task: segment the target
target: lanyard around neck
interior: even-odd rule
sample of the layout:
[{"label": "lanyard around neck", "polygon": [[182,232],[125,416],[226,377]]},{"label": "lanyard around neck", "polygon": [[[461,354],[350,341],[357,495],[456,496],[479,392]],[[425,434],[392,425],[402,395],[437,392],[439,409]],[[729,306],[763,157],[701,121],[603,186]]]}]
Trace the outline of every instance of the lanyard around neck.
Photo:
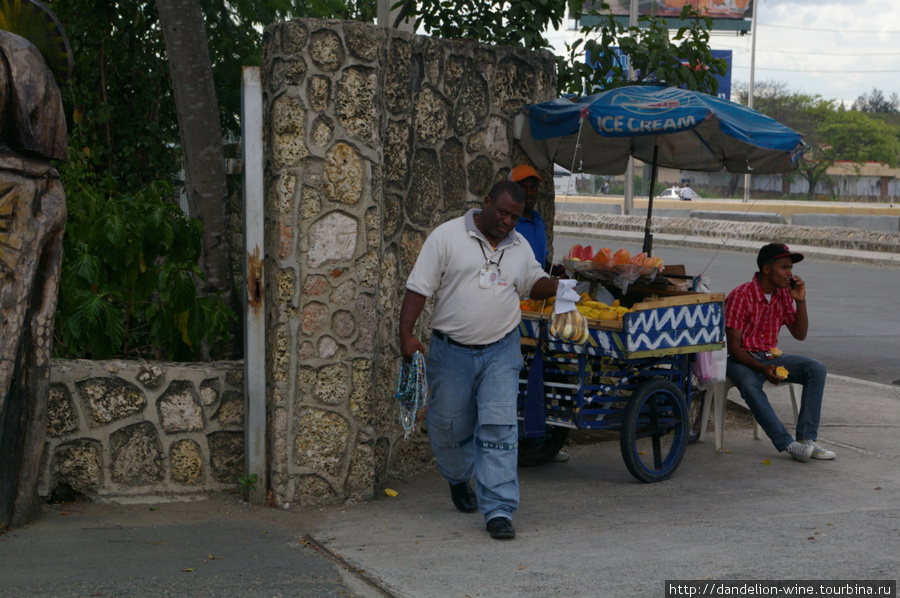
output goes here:
[{"label": "lanyard around neck", "polygon": [[494,262],[488,258],[485,252],[483,244],[479,241],[478,243],[486,263],[486,266],[495,265],[499,268],[501,262],[505,252],[505,248],[500,251],[500,255],[497,261]]}]

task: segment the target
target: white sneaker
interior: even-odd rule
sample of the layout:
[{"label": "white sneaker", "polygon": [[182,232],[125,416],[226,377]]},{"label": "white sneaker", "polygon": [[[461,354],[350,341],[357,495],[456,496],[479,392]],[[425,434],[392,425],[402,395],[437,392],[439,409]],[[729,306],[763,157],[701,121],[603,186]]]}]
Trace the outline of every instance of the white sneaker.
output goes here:
[{"label": "white sneaker", "polygon": [[814,450],[815,450],[813,446],[807,444],[803,444],[793,441],[785,450],[795,459],[801,462],[808,462],[813,455]]},{"label": "white sneaker", "polygon": [[565,462],[569,460],[569,454],[563,451],[559,451],[553,458],[552,461],[555,462]]},{"label": "white sneaker", "polygon": [[836,458],[836,453],[826,449],[817,444],[816,440],[805,440],[802,444],[813,447],[813,452],[811,457],[816,459],[829,460]]}]

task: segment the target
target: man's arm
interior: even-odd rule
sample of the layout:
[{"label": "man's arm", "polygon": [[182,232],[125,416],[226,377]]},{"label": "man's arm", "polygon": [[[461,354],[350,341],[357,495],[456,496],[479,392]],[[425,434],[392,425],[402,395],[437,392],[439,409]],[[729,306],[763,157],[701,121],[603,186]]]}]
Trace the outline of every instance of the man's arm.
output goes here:
[{"label": "man's arm", "polygon": [[544,277],[538,280],[533,286],[529,295],[531,299],[547,299],[556,295],[559,282],[559,279]]},{"label": "man's arm", "polygon": [[422,344],[413,334],[413,328],[425,305],[427,298],[420,294],[413,291],[407,290],[401,307],[399,323],[399,330],[401,354],[408,363],[417,350],[424,354],[425,350]]},{"label": "man's arm", "polygon": [[778,384],[783,380],[775,375],[776,366],[763,363],[752,357],[747,350],[742,347],[742,341],[743,331],[739,329],[725,327],[726,343],[728,355],[735,361],[757,372],[764,374],[769,382],[774,384]]},{"label": "man's arm", "polygon": [[805,283],[795,275],[794,278],[797,282],[794,288],[790,289],[790,293],[795,302],[797,311],[793,324],[786,326],[794,338],[801,341],[806,339],[808,328],[808,316],[805,297]]}]

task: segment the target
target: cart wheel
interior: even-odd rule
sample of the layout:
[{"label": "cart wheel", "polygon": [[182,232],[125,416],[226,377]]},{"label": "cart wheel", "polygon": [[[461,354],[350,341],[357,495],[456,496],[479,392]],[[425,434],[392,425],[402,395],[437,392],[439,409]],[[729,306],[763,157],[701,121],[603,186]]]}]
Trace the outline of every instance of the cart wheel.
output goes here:
[{"label": "cart wheel", "polygon": [[518,465],[524,467],[536,466],[551,462],[553,458],[563,447],[569,432],[569,428],[551,426],[547,425],[544,438],[524,438],[520,430],[520,437],[518,443]]},{"label": "cart wheel", "polygon": [[626,465],[631,474],[640,481],[648,483],[668,479],[680,463],[686,446],[688,412],[682,392],[673,384],[665,380],[654,379],[641,383],[634,391],[626,405],[620,432],[621,451]]}]

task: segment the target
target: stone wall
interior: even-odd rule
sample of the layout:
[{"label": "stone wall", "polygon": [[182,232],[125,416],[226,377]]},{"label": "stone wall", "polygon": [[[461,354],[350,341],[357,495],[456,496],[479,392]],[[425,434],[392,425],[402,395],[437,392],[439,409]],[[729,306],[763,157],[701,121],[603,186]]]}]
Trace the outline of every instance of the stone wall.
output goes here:
[{"label": "stone wall", "polygon": [[[431,452],[424,434],[404,441],[394,396],[399,365],[397,327],[405,280],[426,236],[435,226],[480,203],[493,183],[506,177],[511,165],[526,160],[512,136],[510,116],[522,105],[555,98],[554,55],[411,35],[355,22],[299,20],[267,26],[264,34],[263,81],[266,140],[266,219],[267,393],[270,481],[277,502],[307,505],[371,497],[379,481],[432,467]],[[547,172],[541,213],[553,227],[553,173]]]},{"label": "stone wall", "polygon": [[51,372],[47,433],[39,491],[42,497],[73,498],[80,496],[108,496],[186,494],[237,487],[238,477],[244,476],[244,414],[243,365],[239,362],[221,362],[201,364],[146,363],[127,361],[54,360]]}]

